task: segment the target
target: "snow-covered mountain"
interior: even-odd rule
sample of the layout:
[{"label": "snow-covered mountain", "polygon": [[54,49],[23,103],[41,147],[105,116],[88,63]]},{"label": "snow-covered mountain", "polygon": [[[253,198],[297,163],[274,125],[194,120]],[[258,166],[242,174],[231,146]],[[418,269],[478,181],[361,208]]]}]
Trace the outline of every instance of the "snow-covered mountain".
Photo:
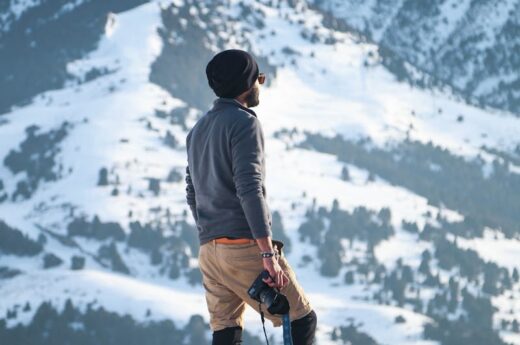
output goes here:
[{"label": "snow-covered mountain", "polygon": [[[508,110],[516,115],[520,114],[520,62],[518,58],[520,51],[520,0],[481,0],[477,1],[437,0],[433,1],[381,0],[358,1],[354,0],[313,0],[312,4],[325,13],[329,18],[328,23],[337,29],[358,31],[379,45],[387,60],[386,65],[401,78],[407,79],[416,85],[449,87],[468,102],[476,105]],[[417,76],[417,70],[426,72],[426,76],[420,72]]]},{"label": "snow-covered mountain", "polygon": [[[517,66],[514,42],[509,40],[500,70],[470,64],[484,55],[489,46],[469,40],[461,50],[437,42],[431,35],[450,34],[433,25],[445,15],[453,26],[464,15],[466,38],[472,35],[502,41],[497,23],[518,20],[510,12],[519,6],[509,2],[495,4],[496,25],[489,29],[462,11],[476,11],[480,2],[455,6],[443,1],[441,14],[427,11],[413,2],[371,2],[365,7],[361,2],[248,0],[100,1],[13,0],[0,4],[0,109],[0,296],[0,344],[123,344],[209,344],[211,335],[198,261],[197,231],[185,200],[185,135],[214,99],[203,71],[212,54],[229,47],[252,51],[268,78],[256,110],[266,137],[266,189],[276,237],[287,243],[287,256],[318,315],[317,344],[520,344],[520,301],[518,264],[520,249],[520,119],[515,116],[515,84],[502,83],[514,103],[501,103],[502,92],[495,92],[491,81],[503,77],[508,66]],[[443,79],[429,67],[431,49],[447,59],[472,51],[466,65],[449,71],[451,90],[403,81],[387,58],[389,46],[395,55],[408,61],[407,71],[420,78]],[[264,343],[259,315],[247,308],[245,344]],[[503,110],[482,109],[459,98],[462,89],[485,98],[484,104]],[[271,344],[281,344],[281,329],[267,324]],[[399,37],[413,40],[411,46],[392,44]],[[467,85],[488,84],[481,95]],[[413,17],[413,6],[420,7],[421,17]]]}]

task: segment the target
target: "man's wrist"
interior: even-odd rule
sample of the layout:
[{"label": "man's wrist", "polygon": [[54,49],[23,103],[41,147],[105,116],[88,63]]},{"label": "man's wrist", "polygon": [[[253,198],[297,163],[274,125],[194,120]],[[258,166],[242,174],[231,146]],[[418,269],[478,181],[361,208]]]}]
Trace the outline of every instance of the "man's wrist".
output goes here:
[{"label": "man's wrist", "polygon": [[258,238],[256,238],[257,245],[258,245],[262,253],[263,252],[274,252],[274,250],[270,236],[266,236],[268,237]]},{"label": "man's wrist", "polygon": [[262,262],[265,264],[267,263],[272,264],[279,260],[278,259],[276,256],[272,256],[274,257],[262,258]]}]

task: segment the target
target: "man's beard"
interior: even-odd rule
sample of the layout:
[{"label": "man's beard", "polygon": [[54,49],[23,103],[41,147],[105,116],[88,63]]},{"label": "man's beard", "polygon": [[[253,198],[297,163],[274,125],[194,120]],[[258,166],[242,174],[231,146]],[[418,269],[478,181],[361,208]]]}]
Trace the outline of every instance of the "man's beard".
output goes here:
[{"label": "man's beard", "polygon": [[258,105],[259,105],[259,94],[260,90],[259,87],[256,86],[255,85],[245,99],[248,108],[249,107],[254,107]]}]

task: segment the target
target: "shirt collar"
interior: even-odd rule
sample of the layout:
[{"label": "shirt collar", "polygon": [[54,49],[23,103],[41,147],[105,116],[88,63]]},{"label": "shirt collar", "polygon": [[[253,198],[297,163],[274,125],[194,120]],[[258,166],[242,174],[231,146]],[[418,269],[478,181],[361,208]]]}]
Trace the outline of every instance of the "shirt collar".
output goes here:
[{"label": "shirt collar", "polygon": [[254,116],[257,117],[256,113],[252,110],[249,108],[245,107],[239,102],[236,99],[232,98],[225,98],[221,97],[216,99],[213,101],[214,107],[214,109],[216,109],[223,106],[235,106],[240,108],[248,112]]}]

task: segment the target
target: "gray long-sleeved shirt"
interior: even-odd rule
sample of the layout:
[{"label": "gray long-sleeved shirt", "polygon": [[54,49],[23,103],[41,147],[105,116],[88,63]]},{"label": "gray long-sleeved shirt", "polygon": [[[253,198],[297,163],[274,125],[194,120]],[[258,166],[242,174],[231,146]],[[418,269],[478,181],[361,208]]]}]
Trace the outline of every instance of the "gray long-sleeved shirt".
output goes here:
[{"label": "gray long-sleeved shirt", "polygon": [[245,107],[236,100],[228,98],[219,98],[214,101],[213,107],[205,115],[201,117],[189,132],[186,138],[188,164],[186,168],[186,199],[197,225],[200,245],[204,244],[212,239],[223,236],[233,237],[260,238],[272,235],[271,227],[272,219],[270,211],[266,202],[264,140],[261,124],[254,111]]}]

